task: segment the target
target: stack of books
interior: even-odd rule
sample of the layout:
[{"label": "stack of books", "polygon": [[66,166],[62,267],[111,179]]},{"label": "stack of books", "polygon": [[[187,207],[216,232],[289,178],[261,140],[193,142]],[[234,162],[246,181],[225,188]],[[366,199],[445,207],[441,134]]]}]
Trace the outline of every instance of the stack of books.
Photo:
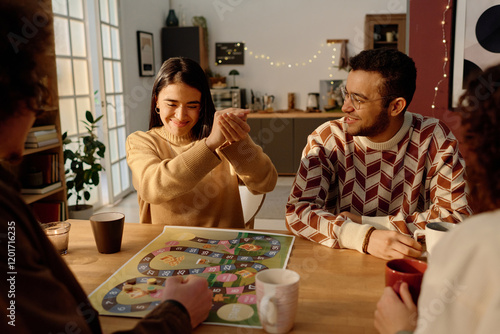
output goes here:
[{"label": "stack of books", "polygon": [[[21,191],[24,194],[42,194],[58,188],[62,186],[59,169],[59,153],[46,153],[44,154],[30,155],[25,157],[22,168],[23,172],[21,180],[23,184]],[[36,178],[34,182],[34,177]]]},{"label": "stack of books", "polygon": [[65,209],[65,203],[62,201],[38,201],[30,205],[37,219],[41,223],[48,223],[66,220]]},{"label": "stack of books", "polygon": [[28,134],[25,144],[25,148],[37,148],[46,146],[59,143],[59,141],[56,130],[55,125],[48,125],[46,126],[33,127]]}]

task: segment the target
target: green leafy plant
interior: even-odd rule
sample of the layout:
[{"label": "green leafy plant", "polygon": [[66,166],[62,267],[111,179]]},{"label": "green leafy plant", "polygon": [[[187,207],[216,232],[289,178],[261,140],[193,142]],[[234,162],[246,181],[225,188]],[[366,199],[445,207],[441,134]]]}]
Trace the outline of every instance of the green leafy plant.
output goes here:
[{"label": "green leafy plant", "polygon": [[64,147],[64,156],[65,166],[69,165],[69,169],[65,170],[66,177],[67,195],[68,200],[72,195],[76,195],[76,210],[78,210],[79,202],[83,200],[88,201],[90,198],[90,190],[99,184],[100,180],[99,172],[105,169],[100,163],[100,159],[104,157],[106,146],[98,140],[97,136],[94,132],[97,127],[97,123],[102,119],[102,115],[95,119],[90,111],[86,111],[86,121],[82,121],[87,129],[87,135],[80,137],[77,143],[79,148],[72,150],[66,147],[73,142],[68,136],[66,131],[62,136]]}]

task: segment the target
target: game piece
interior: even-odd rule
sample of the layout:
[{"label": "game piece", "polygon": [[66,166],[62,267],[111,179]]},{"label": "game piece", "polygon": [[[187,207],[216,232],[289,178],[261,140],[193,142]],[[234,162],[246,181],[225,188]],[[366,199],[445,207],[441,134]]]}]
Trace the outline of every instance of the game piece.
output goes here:
[{"label": "game piece", "polygon": [[147,280],[147,284],[150,285],[155,285],[157,281],[156,278],[150,278]]},{"label": "game piece", "polygon": [[151,285],[147,287],[147,291],[150,293],[156,292],[156,287],[152,285]]},{"label": "game piece", "polygon": [[127,291],[132,291],[133,287],[132,285],[128,284],[124,284],[123,289],[124,291],[129,292]]},{"label": "game piece", "polygon": [[131,278],[133,279],[128,279],[126,282],[127,284],[134,285],[136,284],[136,282],[135,278]]}]

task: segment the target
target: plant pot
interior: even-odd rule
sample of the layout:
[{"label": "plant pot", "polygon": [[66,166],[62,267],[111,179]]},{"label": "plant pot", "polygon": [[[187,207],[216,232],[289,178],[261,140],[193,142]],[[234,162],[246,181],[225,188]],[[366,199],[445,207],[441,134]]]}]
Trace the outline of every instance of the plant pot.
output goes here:
[{"label": "plant pot", "polygon": [[78,205],[78,211],[76,205],[70,205],[72,206],[68,206],[68,210],[69,216],[70,219],[89,220],[90,218],[93,214],[93,206],[91,205]]}]

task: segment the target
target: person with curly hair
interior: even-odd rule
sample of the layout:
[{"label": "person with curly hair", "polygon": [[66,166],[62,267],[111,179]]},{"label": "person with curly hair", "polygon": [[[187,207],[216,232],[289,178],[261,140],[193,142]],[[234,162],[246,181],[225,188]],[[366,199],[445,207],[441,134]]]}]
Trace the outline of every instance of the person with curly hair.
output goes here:
[{"label": "person with curly hair", "polygon": [[471,188],[472,203],[475,214],[451,231],[446,233],[435,247],[427,270],[424,275],[418,307],[413,303],[407,284],[403,283],[400,288],[401,300],[391,287],[386,287],[377,305],[374,324],[378,331],[383,334],[406,333],[487,333],[496,333],[500,327],[500,286],[498,282],[500,275],[500,203],[500,107],[500,64],[488,69],[471,81],[459,101],[466,151],[467,173]]},{"label": "person with curly hair", "polygon": [[458,223],[473,212],[468,203],[468,191],[465,179],[465,165],[458,148],[458,142],[450,130],[442,121],[407,111],[412,100],[416,85],[416,69],[413,60],[403,53],[393,49],[376,49],[363,51],[349,60],[351,70],[342,91],[344,102],[341,110],[347,115],[340,119],[324,123],[309,136],[287,205],[286,222],[290,232],[329,247],[354,249],[384,259],[408,257],[419,257],[422,253],[422,247],[412,236],[415,229],[424,229],[427,223],[443,221]]}]

